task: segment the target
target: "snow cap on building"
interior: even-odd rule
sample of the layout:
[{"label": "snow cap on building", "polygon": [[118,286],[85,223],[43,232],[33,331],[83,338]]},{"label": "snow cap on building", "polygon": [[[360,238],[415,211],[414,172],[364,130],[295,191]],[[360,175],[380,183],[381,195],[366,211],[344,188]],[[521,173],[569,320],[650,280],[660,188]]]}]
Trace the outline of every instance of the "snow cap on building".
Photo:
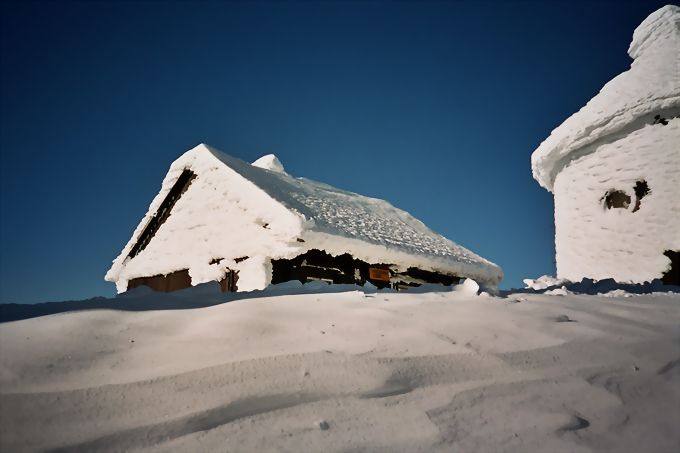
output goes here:
[{"label": "snow cap on building", "polygon": [[[291,259],[313,249],[324,251],[334,257],[346,254],[369,263],[393,264],[405,269],[409,267],[461,277],[473,278],[484,286],[495,287],[504,275],[498,266],[434,232],[414,217],[383,200],[363,196],[304,178],[295,178],[285,173],[279,160],[273,155],[265,156],[250,164],[202,144],[179,157],[171,166],[157,195],[126,245],[106,275],[106,280],[116,282],[119,293],[125,291],[130,280],[188,270],[192,285],[221,279],[229,271],[238,272],[238,290],[243,291],[265,288],[272,279],[272,260]],[[170,197],[173,201],[171,208],[162,208]]]},{"label": "snow cap on building", "polygon": [[668,45],[677,47],[680,39],[680,7],[673,5],[667,5],[649,15],[635,30],[633,34],[633,39],[630,45],[628,52],[631,58],[635,59],[641,56],[645,52],[655,47]]},{"label": "snow cap on building", "polygon": [[535,151],[531,157],[534,178],[547,190],[552,191],[556,175],[571,161],[593,152],[604,141],[612,141],[618,136],[623,136],[646,123],[651,123],[655,114],[672,117],[680,114],[680,6],[668,5],[654,12],[635,29],[628,53],[634,59],[629,70],[619,75],[606,84],[599,93],[580,110],[562,123]]}]

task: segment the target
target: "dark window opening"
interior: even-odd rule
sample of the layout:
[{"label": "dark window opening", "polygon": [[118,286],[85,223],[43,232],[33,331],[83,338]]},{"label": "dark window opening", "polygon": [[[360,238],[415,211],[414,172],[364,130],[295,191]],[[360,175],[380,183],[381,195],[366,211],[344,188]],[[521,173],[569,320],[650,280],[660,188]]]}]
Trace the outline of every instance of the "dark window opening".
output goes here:
[{"label": "dark window opening", "polygon": [[643,198],[650,193],[649,186],[645,180],[640,180],[636,182],[634,189],[636,200],[632,213],[638,211],[640,208],[642,198]]},{"label": "dark window opening", "polygon": [[680,285],[680,251],[674,251],[668,250],[663,253],[667,257],[671,260],[671,264],[669,269],[663,274],[662,279],[663,283],[670,285]]},{"label": "dark window opening", "polygon": [[396,274],[393,279],[393,288],[400,290],[404,290],[410,288],[417,287],[423,284],[440,284],[445,286],[449,286],[458,284],[463,280],[459,277],[435,272],[427,271],[417,268],[411,267],[404,273]]},{"label": "dark window opening", "polygon": [[188,269],[185,269],[165,275],[158,275],[147,277],[140,277],[128,281],[127,291],[140,286],[147,286],[155,291],[164,292],[169,292],[190,287],[191,287],[191,280]]},{"label": "dark window opening", "polygon": [[656,115],[652,124],[654,125],[658,124],[665,125],[669,124],[667,119],[660,116],[661,115]]},{"label": "dark window opening", "polygon": [[631,197],[621,190],[612,189],[606,192],[604,196],[600,200],[600,202],[604,200],[604,204],[607,209],[620,208],[627,209],[631,202]]},{"label": "dark window opening", "polygon": [[[225,258],[213,258],[209,263],[210,265],[217,264],[221,263],[224,259]],[[248,256],[242,256],[244,257],[239,257],[234,259],[235,263],[239,263],[248,259]]]},{"label": "dark window opening", "polygon": [[[624,209],[628,209],[631,204],[631,197],[624,190],[612,189],[605,193],[605,194],[600,200],[607,209],[617,208]],[[637,180],[633,189],[635,196],[635,201],[632,212],[635,212],[639,210],[641,206],[641,200],[646,196],[651,193],[648,183],[644,180]]]},{"label": "dark window opening", "polygon": [[457,277],[419,269],[411,267],[407,270],[408,271],[404,274],[415,279],[421,280],[428,283],[437,283],[448,286],[459,283],[461,279]]},{"label": "dark window opening", "polygon": [[319,280],[339,284],[357,284],[362,285],[369,282],[379,288],[391,287],[397,289],[405,289],[419,286],[424,283],[437,283],[445,285],[459,284],[459,277],[421,270],[416,268],[410,268],[404,273],[395,272],[389,264],[381,263],[370,264],[361,260],[355,259],[349,254],[340,255],[335,257],[321,250],[313,249],[303,254],[291,259],[272,260],[272,284],[295,280],[304,283],[315,280]]},{"label": "dark window opening", "polygon": [[340,284],[345,283],[352,284],[356,282],[355,273],[355,261],[349,254],[345,254],[335,257],[317,249],[313,249],[304,254],[291,259],[286,259],[272,260],[272,283],[275,284],[293,280],[298,280],[304,283],[314,280],[322,280]]},{"label": "dark window opening", "polygon": [[170,214],[172,209],[177,201],[187,189],[196,176],[191,170],[184,170],[168,193],[155,214],[150,220],[140,235],[127,257],[133,258],[145,248],[154,236],[162,224],[166,221]]}]

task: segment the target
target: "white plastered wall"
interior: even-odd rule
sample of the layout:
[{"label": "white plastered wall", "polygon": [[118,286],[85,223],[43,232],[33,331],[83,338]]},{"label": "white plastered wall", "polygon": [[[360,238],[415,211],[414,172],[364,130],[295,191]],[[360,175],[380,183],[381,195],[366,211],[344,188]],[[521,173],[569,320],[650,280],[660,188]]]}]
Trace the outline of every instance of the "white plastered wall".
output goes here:
[{"label": "white plastered wall", "polygon": [[[675,118],[666,125],[648,125],[616,141],[602,145],[595,152],[570,163],[557,174],[554,187],[555,203],[556,246],[557,275],[577,282],[585,277],[597,279],[612,278],[622,282],[642,282],[661,277],[670,265],[670,260],[662,254],[666,250],[680,250],[680,119]],[[606,209],[601,198],[611,189],[624,190],[631,198],[631,204],[627,209],[619,208]],[[639,211],[633,212],[635,197],[633,188],[637,180],[646,180],[651,192],[642,199]]]}]

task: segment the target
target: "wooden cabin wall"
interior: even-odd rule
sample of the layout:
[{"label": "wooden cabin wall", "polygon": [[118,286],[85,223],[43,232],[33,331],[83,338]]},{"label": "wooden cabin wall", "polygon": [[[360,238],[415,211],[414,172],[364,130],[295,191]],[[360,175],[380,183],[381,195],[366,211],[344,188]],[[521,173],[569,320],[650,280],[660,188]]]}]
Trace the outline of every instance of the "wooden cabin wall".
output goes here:
[{"label": "wooden cabin wall", "polygon": [[[127,291],[140,286],[145,286],[149,287],[155,291],[164,292],[170,292],[191,287],[191,279],[188,268],[165,275],[158,275],[147,277],[141,277],[133,279],[128,282]],[[237,292],[238,272],[227,269],[225,276],[219,283],[222,292]]]},{"label": "wooden cabin wall", "polygon": [[415,268],[410,268],[404,273],[397,273],[390,269],[390,264],[380,263],[371,264],[354,258],[348,254],[339,255],[335,257],[323,251],[317,249],[313,249],[292,259],[272,260],[272,284],[295,280],[304,283],[315,280],[321,280],[336,284],[357,284],[362,285],[367,281],[379,288],[392,287],[396,289],[405,289],[418,286],[422,283],[438,283],[444,285],[450,285],[459,283],[460,277],[447,275]]},{"label": "wooden cabin wall", "polygon": [[170,292],[181,289],[191,287],[191,278],[188,269],[185,269],[165,275],[158,275],[147,277],[140,277],[128,281],[127,291],[128,290],[141,286],[147,286],[156,291],[163,292]]},{"label": "wooden cabin wall", "polygon": [[237,292],[238,271],[227,270],[224,278],[219,282],[222,292]]},{"label": "wooden cabin wall", "polygon": [[[362,285],[369,282],[379,288],[389,287],[401,290],[419,286],[423,283],[435,283],[449,286],[460,282],[460,277],[447,275],[411,267],[406,272],[396,273],[389,264],[381,263],[370,264],[346,254],[335,257],[321,250],[313,249],[292,259],[272,260],[272,284],[296,280],[305,283],[310,281],[319,280],[335,284],[357,284]],[[188,270],[184,269],[170,274],[136,278],[128,282],[128,290],[141,286],[147,286],[156,291],[169,292],[190,287],[191,281]],[[222,292],[237,292],[238,272],[227,269],[224,278],[219,281]]]}]

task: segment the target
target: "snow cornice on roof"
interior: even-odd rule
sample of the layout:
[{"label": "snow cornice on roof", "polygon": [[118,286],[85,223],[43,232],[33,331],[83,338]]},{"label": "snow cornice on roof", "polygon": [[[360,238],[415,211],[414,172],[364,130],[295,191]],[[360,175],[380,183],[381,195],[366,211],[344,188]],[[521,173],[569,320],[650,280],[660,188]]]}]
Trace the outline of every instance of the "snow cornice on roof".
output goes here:
[{"label": "snow cornice on roof", "polygon": [[654,12],[635,29],[628,53],[634,59],[630,69],[611,80],[585,106],[562,123],[540,145],[531,156],[533,176],[547,190],[552,191],[554,180],[563,167],[573,160],[595,151],[599,145],[610,142],[652,123],[655,115],[671,117],[680,115],[680,6],[668,5]]}]

